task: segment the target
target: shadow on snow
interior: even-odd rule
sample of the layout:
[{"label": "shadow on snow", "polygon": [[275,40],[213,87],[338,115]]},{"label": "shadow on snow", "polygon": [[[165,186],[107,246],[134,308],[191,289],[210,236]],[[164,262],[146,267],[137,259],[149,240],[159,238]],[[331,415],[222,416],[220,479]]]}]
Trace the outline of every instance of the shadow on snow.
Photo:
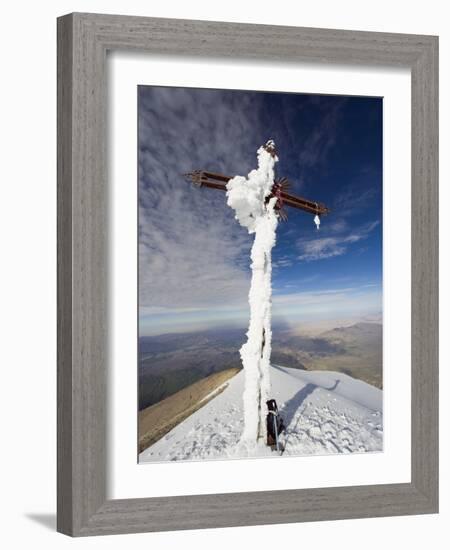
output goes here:
[{"label": "shadow on snow", "polygon": [[[295,427],[290,425],[297,412],[307,398],[318,388],[328,391],[334,391],[340,382],[337,378],[331,387],[326,387],[312,383],[308,383],[301,389],[289,400],[285,403],[281,411],[280,411],[282,415],[286,429],[290,429],[291,432]],[[274,367],[280,370],[283,370],[279,367]]]}]

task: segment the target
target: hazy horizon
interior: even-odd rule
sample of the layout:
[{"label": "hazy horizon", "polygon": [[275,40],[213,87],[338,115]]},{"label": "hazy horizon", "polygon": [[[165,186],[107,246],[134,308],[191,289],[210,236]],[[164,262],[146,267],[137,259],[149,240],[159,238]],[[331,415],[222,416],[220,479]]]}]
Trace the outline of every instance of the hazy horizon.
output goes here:
[{"label": "hazy horizon", "polygon": [[[219,316],[214,319],[214,312],[208,312],[209,318],[198,322],[192,322],[190,318],[182,315],[178,322],[169,314],[166,323],[157,317],[151,324],[144,324],[140,328],[139,333],[139,337],[146,337],[159,336],[167,334],[186,334],[206,331],[210,330],[229,329],[240,329],[245,332],[248,327],[248,311],[242,313],[242,316],[238,318],[231,318],[227,320]],[[382,311],[375,311],[363,314],[342,316],[334,318],[324,314],[315,316],[307,312],[303,312],[303,319],[300,315],[288,317],[273,316],[272,320],[272,324],[274,328],[278,327],[289,328],[294,332],[299,331],[320,331],[321,327],[332,328],[347,326],[361,322],[378,323],[383,324]]]}]

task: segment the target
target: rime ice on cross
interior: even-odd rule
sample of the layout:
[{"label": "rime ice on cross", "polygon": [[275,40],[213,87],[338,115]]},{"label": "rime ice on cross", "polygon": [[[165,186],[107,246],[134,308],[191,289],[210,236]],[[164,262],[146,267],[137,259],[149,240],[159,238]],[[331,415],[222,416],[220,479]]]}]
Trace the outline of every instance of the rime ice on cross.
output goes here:
[{"label": "rime ice on cross", "polygon": [[250,450],[259,440],[267,440],[266,425],[267,405],[270,389],[270,378],[269,374],[272,332],[271,327],[271,277],[272,269],[271,252],[276,240],[278,218],[287,219],[282,206],[291,206],[315,215],[314,221],[318,230],[320,223],[320,214],[328,214],[328,209],[322,204],[289,194],[285,191],[288,185],[287,179],[275,180],[274,168],[278,158],[273,140],[269,140],[266,144],[258,149],[258,168],[250,172],[247,178],[240,176],[231,177],[206,171],[197,171],[187,174],[189,180],[198,185],[227,191],[227,203],[235,212],[235,219],[251,233],[255,235],[251,253],[251,263],[252,277],[249,295],[250,319],[246,343],[241,347],[240,352],[244,370],[245,386],[243,399],[244,405],[244,428],[240,443]]},{"label": "rime ice on cross", "polygon": [[244,369],[245,385],[243,398],[244,406],[244,429],[240,440],[248,446],[255,444],[258,438],[267,439],[265,418],[267,413],[266,406],[270,390],[270,378],[269,373],[272,335],[271,326],[271,274],[272,270],[271,251],[275,244],[278,219],[274,208],[277,201],[276,195],[268,199],[274,185],[274,166],[278,159],[275,154],[273,141],[258,150],[258,168],[250,172],[247,179],[241,176],[236,176],[227,183],[227,203],[235,212],[235,217],[239,223],[255,236],[251,252],[251,262],[252,277],[249,295],[250,319],[246,343],[239,349]]}]

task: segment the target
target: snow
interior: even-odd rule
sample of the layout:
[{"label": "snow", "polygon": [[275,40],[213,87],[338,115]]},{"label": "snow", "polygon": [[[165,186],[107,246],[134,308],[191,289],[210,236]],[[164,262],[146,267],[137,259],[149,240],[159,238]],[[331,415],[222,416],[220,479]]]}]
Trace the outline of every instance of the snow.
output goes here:
[{"label": "snow", "polygon": [[[274,181],[274,167],[278,159],[270,153],[262,146],[257,150],[258,164],[258,168],[250,172],[247,178],[240,176],[236,176],[227,182],[227,204],[235,210],[235,217],[242,226],[247,228],[249,233],[254,233],[256,230],[257,220],[266,213],[265,199],[271,192]],[[274,146],[273,140],[269,140],[266,145]]]},{"label": "snow", "polygon": [[[382,391],[363,382],[341,373],[326,371],[306,371],[271,365],[270,370],[272,385],[270,396],[276,399],[287,430],[279,436],[281,444],[285,447],[284,456],[321,455],[327,454],[382,451],[383,441]],[[237,458],[278,456],[260,440],[256,445],[245,447],[240,443],[243,430],[243,407],[242,394],[244,387],[244,372],[241,371],[229,381],[225,390],[173,429],[167,435],[140,454],[139,462]]]},{"label": "snow", "polygon": [[258,168],[250,172],[247,178],[236,176],[227,183],[227,203],[235,212],[235,217],[244,228],[255,235],[251,253],[251,261],[252,279],[249,293],[250,315],[249,327],[247,333],[247,342],[239,349],[244,370],[245,384],[243,393],[244,407],[244,425],[240,445],[249,452],[257,443],[258,438],[266,439],[266,427],[265,418],[267,410],[266,404],[270,391],[270,379],[269,372],[272,334],[271,327],[271,277],[272,269],[271,252],[276,240],[276,229],[279,220],[274,209],[277,198],[273,197],[267,201],[274,183],[274,166],[278,159],[273,152],[276,144],[270,139],[265,146],[258,149]]}]

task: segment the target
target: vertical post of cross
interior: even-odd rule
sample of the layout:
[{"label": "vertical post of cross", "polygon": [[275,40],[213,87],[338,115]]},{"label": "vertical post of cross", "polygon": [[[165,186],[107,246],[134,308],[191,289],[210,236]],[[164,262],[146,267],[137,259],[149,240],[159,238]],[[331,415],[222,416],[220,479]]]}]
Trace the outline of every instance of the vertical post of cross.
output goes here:
[{"label": "vertical post of cross", "polygon": [[244,427],[241,439],[241,444],[250,447],[256,445],[259,439],[265,442],[267,435],[266,419],[267,411],[266,403],[270,392],[270,363],[272,330],[271,329],[271,281],[272,269],[271,252],[275,244],[278,215],[275,209],[277,197],[272,196],[274,181],[274,167],[277,159],[274,142],[270,141],[258,150],[258,168],[249,173],[248,178],[237,176],[227,183],[227,191],[228,205],[234,209],[236,218],[242,226],[246,227],[250,233],[255,235],[251,253],[251,266],[252,276],[249,294],[250,318],[247,334],[247,342],[241,347],[240,352],[244,370],[245,386],[243,399],[244,413]]}]

